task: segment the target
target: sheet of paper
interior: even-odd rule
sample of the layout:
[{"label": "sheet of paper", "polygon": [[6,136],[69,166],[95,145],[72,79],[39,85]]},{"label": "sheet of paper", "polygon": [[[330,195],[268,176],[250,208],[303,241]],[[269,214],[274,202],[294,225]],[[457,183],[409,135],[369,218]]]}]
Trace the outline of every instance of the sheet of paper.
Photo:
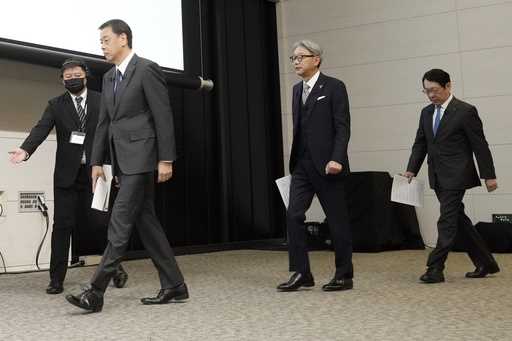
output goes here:
[{"label": "sheet of paper", "polygon": [[95,189],[94,193],[91,208],[105,212],[109,211],[108,210],[110,193],[111,189],[111,184],[113,176],[112,175],[112,169],[110,165],[103,165],[103,169],[105,176],[105,180],[102,178],[98,178]]},{"label": "sheet of paper", "polygon": [[401,203],[418,207],[422,207],[424,200],[424,186],[423,182],[414,178],[412,180],[410,184],[407,178],[398,174],[393,177],[393,181],[391,195],[391,201]]},{"label": "sheet of paper", "polygon": [[288,208],[289,202],[289,196],[291,180],[291,175],[289,175],[275,180],[277,186],[281,195],[284,204],[286,208]]}]

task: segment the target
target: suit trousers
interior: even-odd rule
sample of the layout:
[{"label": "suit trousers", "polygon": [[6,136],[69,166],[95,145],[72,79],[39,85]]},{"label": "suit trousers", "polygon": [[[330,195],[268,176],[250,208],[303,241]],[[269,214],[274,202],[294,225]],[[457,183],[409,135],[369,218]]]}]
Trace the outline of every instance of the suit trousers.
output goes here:
[{"label": "suit trousers", "polygon": [[155,187],[155,177],[154,172],[130,175],[123,174],[119,171],[118,178],[120,187],[114,203],[108,229],[108,244],[91,282],[93,288],[101,292],[105,291],[111,278],[115,275],[116,269],[127,249],[132,231],[135,227],[146,250],[158,272],[162,289],[172,288],[182,284],[184,280],[164,231],[156,215],[154,203]]},{"label": "suit trousers", "polygon": [[343,178],[322,175],[318,173],[311,159],[307,158],[300,158],[297,163],[292,175],[290,190],[289,206],[287,212],[287,218],[289,249],[289,270],[304,273],[310,273],[310,266],[307,247],[307,233],[305,225],[305,213],[309,208],[313,198],[316,193],[327,218],[327,222],[331,233],[335,253],[336,279],[348,279],[353,277],[352,250],[352,239],[344,188],[345,184]]},{"label": "suit trousers", "polygon": [[435,192],[440,204],[440,216],[437,224],[438,230],[438,238],[436,246],[429,255],[426,267],[442,271],[449,252],[454,245],[457,234],[460,234],[467,246],[468,255],[475,266],[476,267],[482,266],[487,267],[496,262],[478,231],[476,230],[471,221],[464,211],[464,205],[462,201],[466,190],[448,190],[436,189]]},{"label": "suit trousers", "polygon": [[91,188],[91,184],[88,172],[88,167],[82,165],[79,170],[77,177],[73,185],[65,188],[59,187],[54,187],[54,221],[51,239],[50,276],[51,283],[56,286],[61,286],[64,281],[67,271],[69,251],[72,236],[73,247],[72,245],[73,254],[77,250],[78,242],[77,223],[80,221],[87,221],[92,199]]}]

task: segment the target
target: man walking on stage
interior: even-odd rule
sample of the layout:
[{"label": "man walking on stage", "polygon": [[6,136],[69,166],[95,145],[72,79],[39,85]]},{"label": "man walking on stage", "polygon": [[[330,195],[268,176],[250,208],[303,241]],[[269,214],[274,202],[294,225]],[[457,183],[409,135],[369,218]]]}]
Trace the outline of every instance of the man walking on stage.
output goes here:
[{"label": "man walking on stage", "polygon": [[[455,98],[451,93],[451,83],[449,73],[439,69],[432,69],[424,74],[422,81],[424,92],[432,103],[422,110],[415,141],[413,145],[405,176],[411,179],[418,173],[428,153],[428,171],[430,186],[435,192],[440,204],[440,216],[437,224],[438,234],[437,244],[428,257],[426,271],[419,279],[425,283],[439,283],[445,281],[443,272],[448,254],[452,247],[458,233],[465,240],[469,257],[476,267],[475,271],[466,273],[467,278],[480,278],[500,271],[498,265],[479,234],[464,211],[463,198],[466,190],[481,185],[480,178],[485,179],[485,184],[489,193],[497,189],[497,183],[493,161],[483,130],[483,126],[476,108],[472,105]],[[473,159],[473,154],[476,158],[480,173],[479,177]]]},{"label": "man walking on stage", "polygon": [[93,187],[99,177],[103,176],[102,166],[104,162],[105,147],[109,147],[114,173],[118,177],[119,191],[113,206],[108,231],[109,242],[101,261],[91,281],[91,288],[78,295],[67,295],[67,300],[72,304],[88,311],[97,312],[101,311],[103,306],[103,297],[107,284],[126,251],[132,231],[135,227],[159,274],[161,289],[156,297],[148,297],[141,300],[143,304],[158,304],[186,300],[189,296],[185,282],[163,229],[156,216],[154,204],[155,179],[154,172],[158,170],[158,182],[168,181],[172,176],[173,162],[176,158],[173,117],[164,76],[160,68],[156,63],[138,56],[132,50],[132,33],[130,28],[123,20],[113,19],[99,26],[101,46],[105,59],[115,65],[104,75],[101,108],[91,161]]},{"label": "man walking on stage", "polygon": [[316,43],[305,40],[295,43],[291,58],[296,74],[303,79],[294,86],[292,103],[293,117],[293,141],[290,160],[290,173],[292,177],[290,188],[289,206],[287,210],[287,220],[289,243],[289,270],[294,272],[288,282],[282,283],[276,288],[280,291],[294,291],[304,287],[314,287],[314,281],[308,257],[305,221],[305,213],[309,207],[316,192],[326,216],[332,237],[335,254],[335,273],[331,281],[321,288],[325,291],[351,290],[353,286],[352,241],[345,195],[345,180],[349,170],[349,163],[347,149],[350,136],[350,121],[348,95],[344,83],[337,79],[324,75],[319,69],[322,59],[322,49]]}]

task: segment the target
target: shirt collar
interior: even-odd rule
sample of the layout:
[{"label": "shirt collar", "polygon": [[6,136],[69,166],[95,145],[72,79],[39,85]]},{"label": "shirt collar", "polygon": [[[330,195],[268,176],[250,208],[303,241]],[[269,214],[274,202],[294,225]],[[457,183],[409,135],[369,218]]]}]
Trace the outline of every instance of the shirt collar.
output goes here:
[{"label": "shirt collar", "polygon": [[68,91],[69,95],[70,93],[71,98],[76,105],[76,99],[77,97],[81,97],[82,99],[82,103],[86,103],[87,95],[87,88],[85,88],[83,93],[79,95],[72,94],[72,93]]},{"label": "shirt collar", "polygon": [[123,76],[124,77],[126,70],[129,64],[135,53],[133,52],[135,51],[131,51],[129,55],[117,66],[116,65],[116,69],[120,71]]},{"label": "shirt collar", "polygon": [[307,81],[303,81],[303,83],[305,83],[309,86],[309,90],[312,90],[318,79],[320,74],[320,70],[319,70]]},{"label": "shirt collar", "polygon": [[453,98],[454,97],[453,94],[450,94],[449,98],[441,105],[441,108],[444,110],[442,111],[446,110],[449,104]]}]

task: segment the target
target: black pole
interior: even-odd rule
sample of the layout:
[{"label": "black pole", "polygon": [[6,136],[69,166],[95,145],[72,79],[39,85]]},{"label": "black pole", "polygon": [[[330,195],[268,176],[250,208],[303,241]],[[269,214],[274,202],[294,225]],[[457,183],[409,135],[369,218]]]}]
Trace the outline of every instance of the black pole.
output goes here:
[{"label": "black pole", "polygon": [[[89,68],[95,76],[101,76],[113,66],[98,56],[85,54],[78,54],[71,51],[38,46],[34,44],[23,43],[7,39],[0,38],[0,57],[8,59],[40,65],[55,67],[60,67],[63,61],[69,58],[79,58],[83,60],[87,63]],[[186,89],[209,91],[213,89],[214,84],[212,80],[204,79],[200,76],[188,75],[180,71],[171,69],[163,68],[167,83],[174,86]]]}]

